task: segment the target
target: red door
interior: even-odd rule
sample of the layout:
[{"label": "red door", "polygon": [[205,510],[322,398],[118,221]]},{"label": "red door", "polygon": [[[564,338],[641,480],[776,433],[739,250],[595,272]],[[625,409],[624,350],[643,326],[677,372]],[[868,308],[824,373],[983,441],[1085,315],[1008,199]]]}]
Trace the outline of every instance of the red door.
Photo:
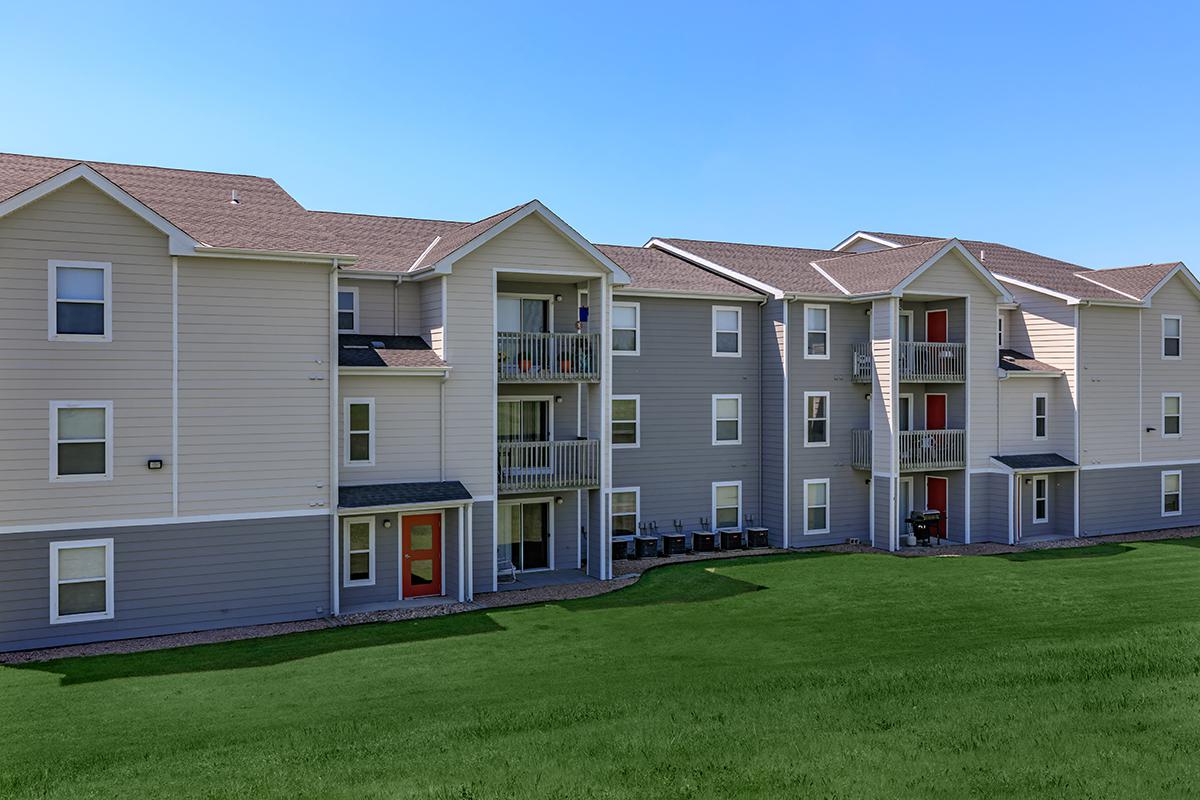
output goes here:
[{"label": "red door", "polygon": [[943,538],[948,536],[948,515],[947,511],[948,479],[942,477],[926,476],[926,509],[937,509],[941,514],[941,533]]},{"label": "red door", "polygon": [[401,573],[403,598],[419,597],[442,594],[442,543],[441,514],[408,515],[402,517]]},{"label": "red door", "polygon": [[948,341],[947,337],[948,333],[948,311],[944,309],[940,310],[928,311],[926,315],[926,341],[944,343]]},{"label": "red door", "polygon": [[947,418],[947,396],[943,394],[925,394],[926,421],[925,419],[925,430],[946,430]]}]

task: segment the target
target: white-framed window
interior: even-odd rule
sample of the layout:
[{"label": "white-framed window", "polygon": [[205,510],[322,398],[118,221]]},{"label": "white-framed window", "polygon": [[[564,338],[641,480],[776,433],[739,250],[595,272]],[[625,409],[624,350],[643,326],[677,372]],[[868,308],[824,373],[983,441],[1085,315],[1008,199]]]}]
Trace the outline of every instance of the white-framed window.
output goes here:
[{"label": "white-framed window", "polygon": [[740,445],[742,441],[741,437],[742,425],[742,399],[740,394],[713,394],[712,399],[712,445]]},{"label": "white-framed window", "polygon": [[614,395],[612,398],[611,413],[612,445],[614,449],[636,448],[640,446],[640,395]]},{"label": "white-framed window", "polygon": [[742,516],[742,481],[712,482],[712,516],[714,530],[731,529],[737,529],[741,527]]},{"label": "white-framed window", "polygon": [[1182,393],[1162,393],[1162,438],[1179,438],[1182,434]]},{"label": "white-framed window", "polygon": [[1161,472],[1161,516],[1179,516],[1182,512],[1182,470],[1167,470]]},{"label": "white-framed window", "polygon": [[337,320],[339,333],[359,333],[359,291],[357,287],[349,287],[347,288],[339,288],[337,294]]},{"label": "white-framed window", "polygon": [[728,306],[712,306],[712,356],[717,357],[741,357],[741,308]]},{"label": "white-framed window", "polygon": [[376,562],[375,519],[372,515],[343,518],[343,587],[373,586],[375,584]]},{"label": "white-framed window", "polygon": [[1047,408],[1048,396],[1045,394],[1035,394],[1032,399],[1033,400],[1032,419],[1032,437],[1036,440],[1043,440],[1047,438],[1047,427],[1048,423]]},{"label": "white-framed window", "polygon": [[997,318],[997,340],[998,348],[1003,349],[1004,347],[1004,317],[1002,311]]},{"label": "white-framed window", "polygon": [[805,348],[804,359],[829,359],[830,345],[829,338],[829,316],[830,306],[824,305],[805,304],[804,309]]},{"label": "white-framed window", "polygon": [[51,401],[49,408],[50,444],[49,463],[49,479],[53,482],[73,482],[111,480],[113,476],[113,401]]},{"label": "white-framed window", "polygon": [[613,488],[610,493],[610,531],[613,536],[631,536],[637,534],[640,514],[640,487],[635,487]]},{"label": "white-framed window", "polygon": [[830,507],[829,497],[830,479],[804,479],[803,488],[805,513],[803,534],[822,534],[829,533],[830,527],[829,515]]},{"label": "white-framed window", "polygon": [[804,392],[805,418],[804,447],[826,447],[830,445],[829,428],[829,392]]},{"label": "white-framed window", "polygon": [[1032,489],[1033,499],[1032,522],[1036,524],[1048,523],[1049,515],[1049,504],[1048,475],[1032,476]]},{"label": "white-framed window", "polygon": [[1162,340],[1161,355],[1163,359],[1171,360],[1180,359],[1182,354],[1182,317],[1178,315],[1162,315]]},{"label": "white-framed window", "polygon": [[640,355],[640,304],[636,302],[613,302],[612,307],[612,350],[614,354],[623,355]]},{"label": "white-framed window", "polygon": [[50,542],[50,624],[114,619],[114,581],[113,538],[102,539]]},{"label": "white-framed window", "polygon": [[112,341],[112,300],[111,263],[104,262],[49,260],[48,265],[48,338],[52,341]]},{"label": "white-framed window", "polygon": [[344,398],[344,466],[371,466],[375,465],[376,447],[376,423],[374,398]]}]

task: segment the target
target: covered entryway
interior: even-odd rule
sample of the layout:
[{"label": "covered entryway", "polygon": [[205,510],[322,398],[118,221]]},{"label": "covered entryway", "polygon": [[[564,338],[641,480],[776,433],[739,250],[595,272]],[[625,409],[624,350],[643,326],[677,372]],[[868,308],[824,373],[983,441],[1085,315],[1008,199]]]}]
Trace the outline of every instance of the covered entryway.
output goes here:
[{"label": "covered entryway", "polygon": [[1076,486],[1078,479],[1078,467],[1068,459],[1056,453],[993,456],[993,461],[1009,469],[1009,543],[1016,544],[1076,537]]}]

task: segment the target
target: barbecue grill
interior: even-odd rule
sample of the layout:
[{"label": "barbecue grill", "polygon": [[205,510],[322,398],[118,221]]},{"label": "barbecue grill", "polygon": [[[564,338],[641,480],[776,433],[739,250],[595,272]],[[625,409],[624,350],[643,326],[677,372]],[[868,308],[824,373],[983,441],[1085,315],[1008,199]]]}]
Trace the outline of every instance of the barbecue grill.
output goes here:
[{"label": "barbecue grill", "polygon": [[922,511],[914,510],[909,514],[908,523],[919,544],[926,546],[930,545],[931,536],[940,542],[942,535],[942,519],[941,512],[936,509],[927,509]]}]

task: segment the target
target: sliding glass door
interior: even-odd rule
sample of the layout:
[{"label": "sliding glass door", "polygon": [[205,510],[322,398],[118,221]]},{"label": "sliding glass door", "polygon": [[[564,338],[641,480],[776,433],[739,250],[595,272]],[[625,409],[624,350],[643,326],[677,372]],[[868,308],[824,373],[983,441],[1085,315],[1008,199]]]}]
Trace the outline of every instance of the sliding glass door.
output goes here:
[{"label": "sliding glass door", "polygon": [[520,572],[550,568],[550,501],[499,503],[498,548],[497,558],[502,567],[510,563]]},{"label": "sliding glass door", "polygon": [[537,442],[549,440],[549,413],[550,401],[545,399],[519,400],[500,399],[498,407],[498,438],[500,442]]}]

